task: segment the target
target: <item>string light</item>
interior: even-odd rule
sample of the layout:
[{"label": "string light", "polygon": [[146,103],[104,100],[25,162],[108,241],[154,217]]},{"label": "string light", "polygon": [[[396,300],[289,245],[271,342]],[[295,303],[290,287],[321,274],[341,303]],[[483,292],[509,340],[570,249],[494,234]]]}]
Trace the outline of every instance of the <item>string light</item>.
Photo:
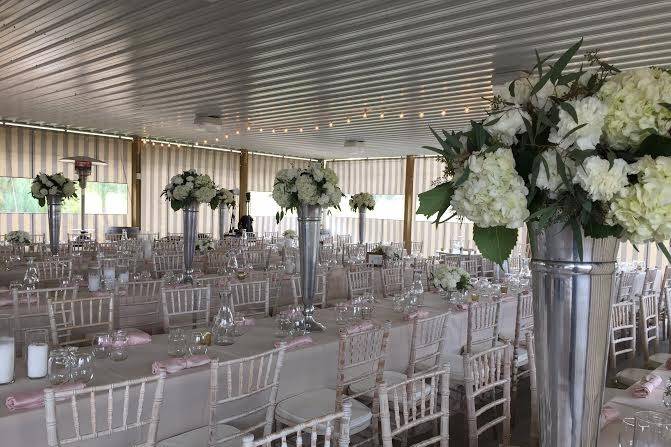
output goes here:
[{"label": "string light", "polygon": [[203,144],[207,144],[207,140],[205,140],[204,139]]},{"label": "string light", "polygon": [[219,138],[217,136],[215,139],[215,142],[219,142]]},{"label": "string light", "polygon": [[316,125],[314,129],[317,131],[319,130],[319,126],[317,124],[317,127]]},{"label": "string light", "polygon": [[379,115],[380,119],[383,119],[384,117],[384,112],[381,112]]},{"label": "string light", "polygon": [[299,132],[302,133],[303,132],[303,128],[299,128]]},{"label": "string light", "polygon": [[346,121],[347,124],[351,123],[351,119],[348,117]]},{"label": "string light", "polygon": [[424,112],[419,112],[419,118],[424,118]]},{"label": "string light", "polygon": [[259,132],[263,132],[263,128],[259,128]]},{"label": "string light", "polygon": [[288,130],[286,127],[284,130],[284,133],[287,133],[288,131]]},{"label": "string light", "polygon": [[276,132],[274,128],[272,130],[273,135],[274,134],[276,133]]},{"label": "string light", "polygon": [[333,122],[329,122],[329,127],[332,128],[333,126]]},{"label": "string light", "polygon": [[404,117],[404,113],[400,113],[399,116],[400,119],[403,119]]},{"label": "string light", "polygon": [[367,112],[364,111],[363,115],[361,116],[365,119],[368,117]]},{"label": "string light", "polygon": [[228,139],[229,137],[229,135],[227,134],[225,134],[225,139]]},{"label": "string light", "polygon": [[249,127],[248,125],[246,129],[248,130],[246,131],[248,131],[252,130],[251,129],[250,125]]},{"label": "string light", "polygon": [[237,129],[235,133],[237,134],[235,135],[237,135],[241,134],[240,133],[239,129],[238,131]]},{"label": "string light", "polygon": [[441,116],[444,116],[442,117],[446,116],[446,110],[442,110],[441,112]]},{"label": "string light", "polygon": [[467,105],[464,109],[465,114],[466,113],[469,113],[470,111],[470,109]]}]

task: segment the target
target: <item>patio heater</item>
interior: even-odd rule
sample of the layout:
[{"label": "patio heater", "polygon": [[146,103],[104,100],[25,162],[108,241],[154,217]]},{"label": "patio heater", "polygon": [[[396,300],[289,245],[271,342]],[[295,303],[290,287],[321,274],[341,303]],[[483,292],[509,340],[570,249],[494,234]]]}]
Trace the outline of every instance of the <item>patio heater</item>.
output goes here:
[{"label": "patio heater", "polygon": [[85,228],[85,191],[88,177],[91,173],[93,165],[100,166],[104,166],[108,163],[98,159],[86,156],[75,156],[71,157],[63,157],[60,161],[64,163],[74,163],[74,168],[78,175],[78,179],[80,187],[80,202],[81,208],[80,212],[81,220],[81,226],[79,239],[86,239],[87,235],[87,232]]}]

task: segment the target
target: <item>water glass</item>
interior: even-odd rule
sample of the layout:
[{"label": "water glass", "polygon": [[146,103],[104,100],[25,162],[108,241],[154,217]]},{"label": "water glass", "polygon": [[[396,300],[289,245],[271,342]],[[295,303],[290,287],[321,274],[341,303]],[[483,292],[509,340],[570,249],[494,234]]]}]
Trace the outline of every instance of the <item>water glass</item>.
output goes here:
[{"label": "water glass", "polygon": [[117,330],[112,333],[111,342],[111,346],[109,354],[110,358],[115,361],[120,361],[125,360],[128,356],[127,344],[128,342],[128,335],[126,331],[122,330]]},{"label": "water glass", "polygon": [[175,328],[170,330],[169,335],[169,342],[168,355],[175,357],[181,357],[185,356],[187,352],[186,339],[185,335],[183,330],[179,328]]},{"label": "water glass", "polygon": [[104,359],[108,357],[111,344],[111,338],[110,334],[106,333],[96,333],[93,338],[92,345],[92,352],[93,356],[97,359]]},{"label": "water glass", "polygon": [[94,358],[92,353],[82,352],[78,352],[73,354],[73,365],[71,371],[71,375],[72,381],[87,383],[93,379],[94,373]]},{"label": "water glass", "polygon": [[278,338],[283,338],[289,335],[292,327],[292,322],[287,312],[279,312],[276,317],[277,326],[277,330],[275,334]]},{"label": "water glass", "polygon": [[206,340],[205,333],[201,331],[196,330],[191,332],[189,339],[189,351],[191,355],[206,355],[208,348]]},{"label": "water glass", "polygon": [[630,445],[633,447],[659,447],[671,445],[671,415],[650,411],[639,411],[635,413],[633,418],[624,418],[623,423],[632,429],[633,433]]},{"label": "water glass", "polygon": [[68,350],[63,348],[56,348],[51,351],[49,355],[48,370],[49,382],[53,385],[59,385],[67,382],[71,379],[72,362],[72,358]]}]

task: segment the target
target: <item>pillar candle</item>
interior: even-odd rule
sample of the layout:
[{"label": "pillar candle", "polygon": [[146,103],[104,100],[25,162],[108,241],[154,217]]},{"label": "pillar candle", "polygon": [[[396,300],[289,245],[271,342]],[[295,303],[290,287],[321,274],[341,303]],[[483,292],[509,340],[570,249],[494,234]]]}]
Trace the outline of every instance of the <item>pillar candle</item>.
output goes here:
[{"label": "pillar candle", "polygon": [[35,343],[29,345],[27,351],[27,374],[28,378],[41,378],[47,376],[48,352],[48,345],[45,343]]},{"label": "pillar candle", "polygon": [[0,338],[0,384],[11,383],[14,379],[14,361],[15,355],[14,338],[5,336]]}]

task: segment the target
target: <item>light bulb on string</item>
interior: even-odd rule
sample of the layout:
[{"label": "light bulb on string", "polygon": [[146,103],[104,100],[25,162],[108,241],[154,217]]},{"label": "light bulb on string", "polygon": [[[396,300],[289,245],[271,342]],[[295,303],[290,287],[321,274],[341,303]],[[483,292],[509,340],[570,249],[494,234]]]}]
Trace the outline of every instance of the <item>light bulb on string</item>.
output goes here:
[{"label": "light bulb on string", "polygon": [[424,118],[424,112],[419,112],[419,118]]},{"label": "light bulb on string", "polygon": [[400,113],[399,116],[400,119],[403,119],[404,117],[404,113]]}]

